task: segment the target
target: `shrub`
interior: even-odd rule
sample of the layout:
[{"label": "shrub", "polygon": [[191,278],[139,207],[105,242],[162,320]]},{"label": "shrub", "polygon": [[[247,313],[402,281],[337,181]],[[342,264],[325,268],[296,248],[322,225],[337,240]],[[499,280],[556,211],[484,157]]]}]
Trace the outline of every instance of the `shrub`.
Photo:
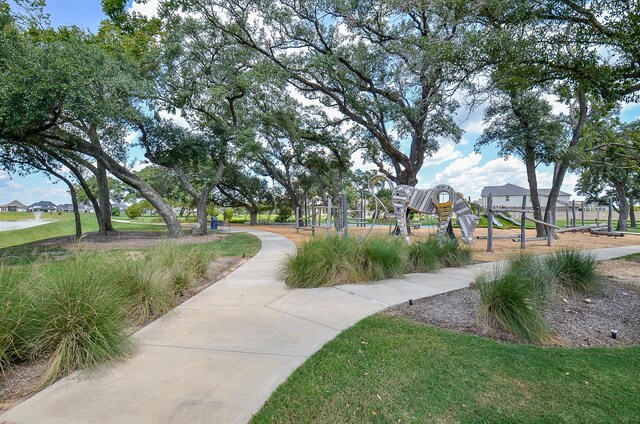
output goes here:
[{"label": "shrub", "polygon": [[363,274],[364,258],[359,243],[351,238],[336,237],[331,237],[314,239],[304,244],[297,253],[287,257],[280,269],[280,274],[288,286],[302,288],[331,286],[339,284],[346,284],[360,281],[364,278]]},{"label": "shrub", "polygon": [[230,208],[226,208],[223,213],[223,219],[228,222],[233,218],[235,213],[234,209]]},{"label": "shrub", "polygon": [[131,205],[126,209],[125,214],[131,219],[135,219],[138,217],[142,216],[143,210],[144,212],[143,206],[139,203],[135,203]]},{"label": "shrub", "polygon": [[524,274],[507,269],[503,271],[497,271],[494,278],[483,276],[479,277],[476,282],[479,290],[481,299],[480,316],[489,325],[497,324],[503,330],[532,342],[539,342],[547,340],[551,337],[550,332],[534,298],[536,289],[529,278]]},{"label": "shrub", "polygon": [[288,206],[280,206],[277,211],[276,222],[286,222],[291,218],[293,214],[293,210]]},{"label": "shrub", "polygon": [[556,252],[547,258],[547,265],[549,269],[555,273],[558,286],[562,289],[570,292],[587,293],[595,291],[599,285],[599,277],[596,270],[596,266],[597,262],[595,257],[592,253],[578,251],[573,249]]},{"label": "shrub", "polygon": [[89,270],[95,269],[95,258],[77,253],[73,258],[55,267],[49,267],[46,274],[37,275],[38,281],[34,289],[33,306],[30,310],[29,319],[25,324],[30,337],[33,341],[34,354],[51,356],[50,363],[47,371],[40,382],[42,386],[48,384],[59,376],[67,374],[78,368],[92,368],[107,361],[125,358],[134,348],[133,342],[128,338],[127,327],[122,306],[122,296],[112,285],[106,284],[99,274]]},{"label": "shrub", "polygon": [[404,241],[398,238],[389,239],[389,238],[376,237],[367,239],[361,244],[361,248],[364,259],[363,280],[367,280],[372,281],[384,279],[403,274],[407,270],[408,260],[408,250]]}]

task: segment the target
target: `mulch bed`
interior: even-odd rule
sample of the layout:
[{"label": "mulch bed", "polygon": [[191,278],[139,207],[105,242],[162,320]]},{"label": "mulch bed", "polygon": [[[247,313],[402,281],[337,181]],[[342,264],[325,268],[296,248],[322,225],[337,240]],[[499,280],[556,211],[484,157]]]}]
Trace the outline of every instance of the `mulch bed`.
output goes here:
[{"label": "mulch bed", "polygon": [[[605,276],[601,287],[598,292],[588,296],[580,295],[570,296],[559,294],[551,299],[545,310],[545,317],[555,337],[553,344],[570,347],[613,346],[624,346],[640,344],[640,264],[632,262],[616,260],[599,263],[599,272]],[[439,327],[504,341],[522,343],[521,339],[503,331],[489,327],[478,318],[480,299],[478,290],[474,288],[462,289],[414,301],[412,307],[407,303],[392,308],[388,313]],[[616,340],[611,337],[611,328],[618,331]],[[622,271],[615,274],[616,268]]]}]

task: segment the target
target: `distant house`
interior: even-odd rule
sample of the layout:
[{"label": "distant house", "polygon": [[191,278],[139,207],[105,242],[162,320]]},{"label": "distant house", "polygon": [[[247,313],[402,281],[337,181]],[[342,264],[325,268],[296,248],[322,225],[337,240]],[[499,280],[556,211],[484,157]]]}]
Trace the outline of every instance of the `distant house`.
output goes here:
[{"label": "distant house", "polygon": [[1,205],[0,207],[0,211],[5,212],[26,212],[27,210],[27,206],[26,206],[17,200],[15,200],[5,205]]},{"label": "distant house", "polygon": [[[529,188],[527,189],[509,183],[502,186],[485,186],[481,193],[481,206],[486,209],[488,195],[492,193],[492,201],[494,206],[503,207],[522,208],[522,196],[527,195],[527,208],[532,208]],[[560,191],[558,197],[556,207],[564,207],[570,200],[571,194],[566,192]],[[550,189],[538,189],[539,198],[542,206],[545,207],[549,197]]]},{"label": "distant house", "polygon": [[57,209],[58,211],[70,213],[74,211],[73,204],[61,204],[57,206]]},{"label": "distant house", "polygon": [[57,206],[53,203],[49,201],[41,201],[31,205],[28,207],[30,211],[35,211],[48,212],[55,211],[57,210]]},{"label": "distant house", "polygon": [[89,204],[84,204],[86,205],[82,205],[79,207],[80,211],[84,212],[85,213],[94,213],[95,211],[93,205]]},{"label": "distant house", "polygon": [[124,214],[126,210],[128,207],[129,206],[123,203],[114,203],[111,205],[112,209],[112,213],[116,210],[120,211],[121,214]]}]

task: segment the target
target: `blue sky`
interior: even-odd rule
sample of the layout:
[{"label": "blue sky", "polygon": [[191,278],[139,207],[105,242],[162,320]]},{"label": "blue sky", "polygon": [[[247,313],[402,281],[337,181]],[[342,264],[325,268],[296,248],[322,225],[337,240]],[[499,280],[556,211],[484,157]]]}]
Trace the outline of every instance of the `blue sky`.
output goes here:
[{"label": "blue sky", "polygon": [[[427,159],[419,177],[419,187],[427,187],[443,183],[451,184],[455,189],[475,199],[479,197],[482,187],[486,185],[499,185],[511,183],[527,187],[524,165],[514,158],[507,160],[497,157],[496,148],[486,147],[477,155],[473,150],[474,142],[483,130],[483,109],[479,108],[470,115],[463,111],[457,120],[466,132],[460,144],[446,144],[431,158]],[[16,199],[27,205],[43,200],[49,200],[57,204],[71,202],[64,184],[51,181],[40,174],[35,174],[24,177],[8,175],[0,169],[0,204],[4,204]],[[47,10],[54,26],[69,25],[76,25],[94,32],[98,29],[101,20],[105,18],[102,12],[100,0],[47,0]],[[640,105],[629,105],[622,111],[622,117],[626,122],[640,118]],[[540,188],[550,187],[552,172],[550,168],[540,167],[538,171]],[[132,6],[141,13],[153,13],[157,4],[157,0],[149,0],[146,4]],[[562,189],[572,194],[577,179],[576,175],[568,175]],[[358,168],[371,168],[369,164],[364,164],[355,157]],[[135,156],[142,156],[137,151]]]}]

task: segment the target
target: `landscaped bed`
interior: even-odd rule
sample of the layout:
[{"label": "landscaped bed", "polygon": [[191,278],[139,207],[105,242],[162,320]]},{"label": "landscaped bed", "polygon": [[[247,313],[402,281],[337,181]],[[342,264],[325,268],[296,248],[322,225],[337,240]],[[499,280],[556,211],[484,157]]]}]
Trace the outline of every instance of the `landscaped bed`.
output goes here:
[{"label": "landscaped bed", "polygon": [[123,359],[136,350],[135,341],[127,337],[138,329],[223,277],[256,253],[260,247],[260,239],[245,233],[170,240],[137,234],[129,244],[125,233],[99,243],[82,242],[65,246],[56,242],[56,255],[39,247],[5,249],[0,264],[0,342],[0,410],[7,408],[24,397],[77,369],[93,369],[113,360]]},{"label": "landscaped bed", "polygon": [[[477,287],[455,291],[397,306],[388,312],[365,319],[339,336],[314,355],[281,386],[252,420],[256,423],[313,422],[318,423],[367,422],[391,423],[414,422],[522,422],[555,423],[640,422],[640,379],[640,285],[640,254],[627,258],[598,263],[596,278],[590,287],[567,286],[568,280],[563,279],[564,287],[550,287],[538,307],[542,308],[544,322],[552,336],[539,342],[547,346],[539,346],[488,323],[480,317],[481,296]],[[570,253],[561,254],[566,262],[576,263],[588,275],[589,256]],[[528,263],[538,266],[544,263],[555,264],[555,270],[564,269],[555,258]],[[528,258],[515,257],[512,261],[527,269]],[[487,280],[498,281],[504,274],[499,272]],[[526,299],[526,306],[534,307],[536,300]],[[611,328],[618,330],[616,339],[611,338]]]}]

